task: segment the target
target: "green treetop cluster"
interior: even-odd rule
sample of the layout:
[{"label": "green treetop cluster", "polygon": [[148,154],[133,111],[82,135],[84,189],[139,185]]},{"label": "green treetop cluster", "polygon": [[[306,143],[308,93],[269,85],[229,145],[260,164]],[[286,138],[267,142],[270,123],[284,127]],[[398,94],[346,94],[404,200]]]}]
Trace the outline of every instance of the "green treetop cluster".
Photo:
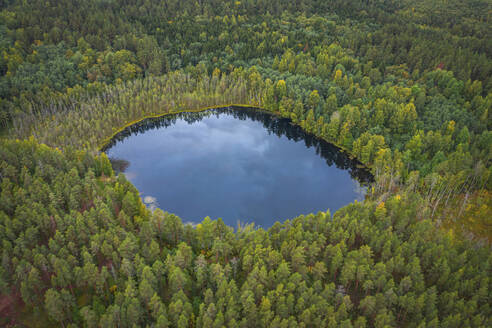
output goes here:
[{"label": "green treetop cluster", "polygon": [[246,226],[234,231],[220,220],[205,219],[195,227],[184,225],[178,217],[160,210],[148,211],[140,200],[138,192],[122,175],[114,176],[109,161],[105,155],[95,157],[85,152],[58,151],[33,141],[5,141],[0,141],[2,188],[0,196],[0,236],[2,241],[0,277],[1,297],[9,296],[14,316],[1,319],[2,325],[9,321],[30,326],[99,327],[385,327],[435,327],[490,326],[490,274],[492,259],[489,248],[477,248],[436,231],[435,223],[418,214],[421,197],[414,193],[397,194],[382,202],[368,200],[346,206],[332,217],[329,212],[306,215],[275,225],[267,231]]},{"label": "green treetop cluster", "polygon": [[[492,36],[490,2],[449,0],[357,1],[332,0],[266,1],[91,0],[31,1],[7,0],[0,5],[0,124],[4,137],[0,143],[0,325],[84,327],[472,327],[492,326],[490,287],[492,225]],[[371,169],[375,179],[364,202],[349,205],[334,213],[311,214],[275,225],[267,231],[247,226],[235,230],[208,218],[195,227],[183,224],[177,216],[158,210],[150,213],[141,202],[136,189],[121,175],[115,177],[108,159],[100,150],[119,130],[145,117],[235,104],[258,107],[289,119],[307,131],[344,149]]]}]

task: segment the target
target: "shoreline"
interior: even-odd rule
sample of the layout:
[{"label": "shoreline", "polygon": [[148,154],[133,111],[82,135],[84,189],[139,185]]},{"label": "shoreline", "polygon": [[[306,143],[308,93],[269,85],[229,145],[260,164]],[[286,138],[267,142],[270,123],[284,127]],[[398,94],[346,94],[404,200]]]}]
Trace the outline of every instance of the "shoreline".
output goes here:
[{"label": "shoreline", "polygon": [[278,118],[284,118],[289,120],[291,124],[298,126],[306,132],[334,146],[347,155],[352,160],[357,161],[360,166],[365,169],[374,177],[372,170],[372,167],[360,161],[354,154],[344,147],[334,142],[327,140],[324,138],[315,134],[308,132],[299,124],[292,121],[292,119],[281,116],[279,112],[270,111],[258,106],[246,104],[226,104],[224,105],[220,105],[201,107],[197,109],[186,109],[151,115],[147,115],[136,120],[130,122],[117,129],[110,137],[105,138],[101,144],[96,149],[99,153],[105,152],[112,140],[127,129],[148,119],[153,119],[162,118],[169,115],[173,115],[183,113],[197,113],[209,110],[217,110],[229,108],[234,110],[251,109],[264,112],[272,115]]}]

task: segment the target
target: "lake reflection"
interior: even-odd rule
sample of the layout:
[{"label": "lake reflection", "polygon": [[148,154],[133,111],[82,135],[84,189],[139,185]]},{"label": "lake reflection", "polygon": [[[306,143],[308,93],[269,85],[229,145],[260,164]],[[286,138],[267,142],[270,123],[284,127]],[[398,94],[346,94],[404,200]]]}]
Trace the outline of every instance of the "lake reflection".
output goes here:
[{"label": "lake reflection", "polygon": [[333,211],[355,200],[363,200],[365,188],[361,187],[361,182],[369,181],[370,175],[336,148],[307,134],[286,119],[281,119],[253,109],[221,109],[197,113],[186,113],[163,118],[146,120],[120,133],[106,149],[108,156],[124,164],[126,176],[139,190],[144,201],[151,206],[156,206],[180,216],[184,222],[200,222],[206,215],[214,219],[221,217],[227,225],[236,226],[238,222],[252,223],[268,229],[275,221],[283,221],[300,215],[329,209]]}]

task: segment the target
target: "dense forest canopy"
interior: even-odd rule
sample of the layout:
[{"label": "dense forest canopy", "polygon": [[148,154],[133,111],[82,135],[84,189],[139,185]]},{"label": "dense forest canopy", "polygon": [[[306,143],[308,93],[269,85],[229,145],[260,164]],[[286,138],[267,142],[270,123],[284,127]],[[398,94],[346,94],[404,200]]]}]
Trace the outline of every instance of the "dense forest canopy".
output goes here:
[{"label": "dense forest canopy", "polygon": [[[492,215],[492,3],[486,0],[375,1],[269,0],[218,1],[96,0],[25,1],[7,0],[0,5],[0,235],[0,325],[24,327],[416,327],[491,327]],[[207,217],[197,226],[186,225],[176,216],[159,209],[151,211],[142,204],[137,190],[121,174],[115,175],[102,148],[125,127],[146,117],[233,104],[258,107],[288,119],[313,135],[336,145],[369,167],[375,178],[364,201],[349,205],[334,213],[320,212],[277,223],[267,231],[249,226],[233,228]]]}]

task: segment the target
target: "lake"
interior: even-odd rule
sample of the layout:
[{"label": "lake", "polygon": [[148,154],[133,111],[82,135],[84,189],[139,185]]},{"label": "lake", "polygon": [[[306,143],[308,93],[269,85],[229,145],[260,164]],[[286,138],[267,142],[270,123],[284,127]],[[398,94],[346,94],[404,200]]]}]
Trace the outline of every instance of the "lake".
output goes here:
[{"label": "lake", "polygon": [[126,176],[139,190],[144,201],[151,209],[157,207],[180,216],[184,222],[199,223],[206,215],[213,219],[222,218],[225,223],[236,228],[237,224],[253,223],[264,228],[272,226],[275,222],[293,218],[303,214],[314,213],[329,209],[332,213],[341,207],[356,200],[363,200],[365,193],[365,184],[371,180],[371,175],[356,161],[351,159],[336,147],[305,132],[301,128],[290,123],[289,119],[282,118],[254,109],[223,108],[194,113],[180,113],[153,119],[147,119],[120,132],[105,149],[112,162],[116,172],[123,171]]}]

